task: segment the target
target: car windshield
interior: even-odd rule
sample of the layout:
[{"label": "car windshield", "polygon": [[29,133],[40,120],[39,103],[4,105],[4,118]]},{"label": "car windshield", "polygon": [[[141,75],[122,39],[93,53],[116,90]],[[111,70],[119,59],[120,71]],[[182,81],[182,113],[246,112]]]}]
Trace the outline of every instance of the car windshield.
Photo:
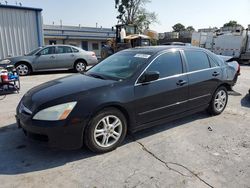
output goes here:
[{"label": "car windshield", "polygon": [[87,75],[100,78],[101,79],[106,79],[123,80],[128,78],[134,75],[137,70],[146,62],[151,55],[150,53],[136,52],[123,51],[115,54],[109,57],[89,70],[86,74]]},{"label": "car windshield", "polygon": [[42,49],[41,47],[39,48],[38,48],[24,55],[27,56],[31,56],[38,52],[38,51]]}]

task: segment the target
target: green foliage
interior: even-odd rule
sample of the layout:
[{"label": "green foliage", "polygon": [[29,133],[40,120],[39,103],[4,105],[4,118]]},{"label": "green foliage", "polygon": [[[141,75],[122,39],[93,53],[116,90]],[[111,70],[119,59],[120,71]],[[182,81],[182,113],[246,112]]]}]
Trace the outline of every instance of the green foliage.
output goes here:
[{"label": "green foliage", "polygon": [[180,24],[182,23],[178,23],[176,24],[172,27],[175,33],[176,32],[185,31],[186,30],[184,25]]},{"label": "green foliage", "polygon": [[194,27],[192,26],[188,26],[186,29],[186,31],[191,31],[189,32],[195,31]]},{"label": "green foliage", "polygon": [[151,24],[157,22],[157,16],[154,12],[150,12],[148,11],[144,8],[146,4],[152,2],[149,0],[115,0],[115,8],[117,9],[118,13],[118,14],[117,18],[119,23],[126,24],[133,24],[137,25],[138,29],[139,32],[143,32],[146,28],[147,30]]},{"label": "green foliage", "polygon": [[242,26],[236,22],[238,21],[230,20],[232,21],[228,21],[230,22],[224,24],[223,27],[231,27]]}]

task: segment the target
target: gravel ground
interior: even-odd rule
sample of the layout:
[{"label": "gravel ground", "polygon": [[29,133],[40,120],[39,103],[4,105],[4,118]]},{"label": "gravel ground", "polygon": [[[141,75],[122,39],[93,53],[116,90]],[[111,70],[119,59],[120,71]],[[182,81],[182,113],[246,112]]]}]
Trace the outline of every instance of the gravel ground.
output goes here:
[{"label": "gravel ground", "polygon": [[73,151],[65,151],[54,149],[50,149],[44,144],[27,139],[15,123],[15,109],[20,99],[28,89],[47,81],[72,74],[68,72],[44,73],[21,78],[22,89],[19,94],[8,95],[2,101],[0,97],[0,187],[90,187],[180,187],[250,187],[250,98],[247,94],[250,84],[250,66],[242,66],[241,75],[237,84],[234,88],[235,92],[231,92],[228,105],[224,113],[219,116],[211,117],[204,112],[193,115],[176,121],[139,132],[128,136],[124,144],[115,151],[100,155],[95,155],[85,148]]}]

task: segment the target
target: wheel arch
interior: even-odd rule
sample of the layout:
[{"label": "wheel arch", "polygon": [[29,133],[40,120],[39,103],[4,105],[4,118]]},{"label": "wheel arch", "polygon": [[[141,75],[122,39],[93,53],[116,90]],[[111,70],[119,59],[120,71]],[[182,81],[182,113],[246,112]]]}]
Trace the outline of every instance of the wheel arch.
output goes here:
[{"label": "wheel arch", "polygon": [[215,91],[220,87],[224,87],[228,90],[226,91],[232,91],[232,86],[228,83],[223,83],[221,84],[217,87]]},{"label": "wheel arch", "polygon": [[88,123],[86,124],[89,124],[94,116],[97,115],[97,114],[105,109],[112,108],[119,110],[124,116],[126,118],[127,124],[127,128],[129,129],[131,125],[131,116],[128,111],[125,107],[118,103],[108,103],[110,104],[105,104],[99,107],[95,110],[94,111],[89,117],[88,119]]},{"label": "wheel arch", "polygon": [[79,58],[75,60],[74,65],[75,67],[76,63],[78,63],[79,61],[83,61],[83,62],[87,64],[85,65],[88,65],[87,61],[83,58]]},{"label": "wheel arch", "polygon": [[28,67],[32,70],[30,71],[33,72],[33,67],[31,63],[27,61],[23,60],[16,62],[14,66],[16,67],[21,64],[26,64],[24,65],[30,66]]}]

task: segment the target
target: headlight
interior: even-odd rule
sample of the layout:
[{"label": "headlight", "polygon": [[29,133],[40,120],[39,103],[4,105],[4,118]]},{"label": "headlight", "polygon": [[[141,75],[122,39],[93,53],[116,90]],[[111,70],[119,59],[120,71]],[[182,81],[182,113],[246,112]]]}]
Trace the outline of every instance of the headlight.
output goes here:
[{"label": "headlight", "polygon": [[7,59],[5,60],[0,61],[0,64],[4,65],[2,64],[7,64],[11,63],[11,61]]},{"label": "headlight", "polygon": [[67,103],[50,107],[40,111],[32,118],[35,120],[41,120],[50,121],[65,120],[71,112],[77,103],[78,102],[69,102],[71,103]]}]

